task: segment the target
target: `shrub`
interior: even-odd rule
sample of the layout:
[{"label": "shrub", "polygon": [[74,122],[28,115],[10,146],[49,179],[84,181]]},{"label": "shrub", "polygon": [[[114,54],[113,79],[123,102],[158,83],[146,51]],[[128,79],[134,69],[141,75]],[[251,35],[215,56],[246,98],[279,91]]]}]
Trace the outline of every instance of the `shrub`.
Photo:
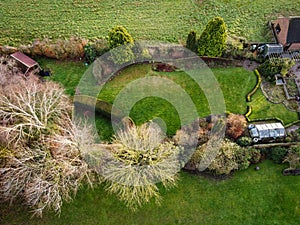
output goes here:
[{"label": "shrub", "polygon": [[269,81],[272,82],[274,82],[276,78],[275,77],[276,74],[281,74],[282,76],[286,76],[289,70],[294,64],[293,60],[289,59],[281,59],[277,58],[279,59],[266,60],[263,64],[261,64],[258,68],[259,73]]},{"label": "shrub", "polygon": [[208,22],[198,41],[198,52],[200,56],[204,56],[217,57],[222,56],[223,53],[226,48],[226,40],[227,34],[226,27],[225,23],[223,19],[219,17],[216,17]]},{"label": "shrub", "polygon": [[282,147],[275,147],[270,149],[270,157],[273,162],[279,164],[283,162],[284,158],[287,154],[287,149]]},{"label": "shrub", "polygon": [[246,40],[245,38],[233,36],[232,35],[227,37],[226,45],[226,49],[223,55],[224,57],[229,58],[238,59],[251,58],[251,55],[253,54],[247,54],[249,53],[247,49],[243,47],[245,46],[247,41]]},{"label": "shrub", "polygon": [[234,114],[230,113],[227,118],[226,127],[226,135],[231,138],[236,139],[242,135],[244,133],[247,123],[245,116],[241,115]]},{"label": "shrub", "polygon": [[71,58],[71,59],[84,57],[84,45],[85,47],[87,41],[83,39],[75,37],[72,37],[68,40],[64,40],[60,39],[54,40],[47,39],[41,40],[35,40],[32,45],[28,48],[30,49],[23,48],[22,51],[24,51],[32,55],[45,56],[49,58],[60,59],[67,59]]},{"label": "shrub", "polygon": [[125,202],[127,206],[134,210],[138,207],[148,202],[153,198],[158,201],[160,197],[156,183],[161,182],[166,187],[175,185],[176,181],[176,175],[180,168],[180,163],[178,157],[180,149],[171,142],[165,142],[162,137],[162,132],[159,126],[154,123],[148,123],[138,127],[132,125],[123,130],[121,130],[117,133],[112,142],[117,147],[112,150],[112,158],[109,163],[105,163],[104,168],[108,191],[117,195],[119,199]]},{"label": "shrub", "polygon": [[110,51],[110,59],[117,65],[121,65],[125,63],[132,62],[134,61],[135,57],[135,56],[132,50],[133,45],[125,45],[115,50]]},{"label": "shrub", "polygon": [[108,35],[108,44],[110,49],[115,48],[119,46],[121,46],[128,43],[133,43],[134,41],[134,39],[132,37],[124,27],[120,26],[117,26],[110,30],[110,31]]},{"label": "shrub", "polygon": [[84,48],[85,58],[88,63],[92,63],[96,58],[102,55],[109,50],[109,48],[106,40],[104,39],[100,39],[92,43],[87,44]]},{"label": "shrub", "polygon": [[251,152],[246,148],[237,148],[235,154],[235,160],[238,164],[238,169],[240,170],[244,170],[248,168],[250,164],[251,156]]},{"label": "shrub", "polygon": [[192,51],[196,53],[198,52],[197,40],[196,36],[196,32],[194,31],[190,31],[190,33],[188,35],[186,43],[186,47]]},{"label": "shrub", "polygon": [[255,164],[259,163],[259,162],[261,159],[261,154],[259,150],[254,148],[248,149],[249,153],[250,151],[251,157],[250,162],[251,164]]},{"label": "shrub", "polygon": [[297,148],[293,148],[289,150],[283,161],[283,163],[288,162],[289,164],[289,168],[292,169],[297,169],[300,165],[300,151],[299,147]]},{"label": "shrub", "polygon": [[[242,148],[235,143],[227,139],[223,140],[220,148],[215,158],[213,159],[208,167],[209,170],[214,172],[217,174],[228,174],[234,170],[240,169],[244,169],[248,167],[250,163],[251,156],[250,152],[246,149]],[[200,167],[201,160],[203,160],[205,155],[209,150],[206,149],[207,145],[205,144],[197,148],[197,149],[192,156],[190,162],[189,160],[190,165],[194,166],[196,169]]]},{"label": "shrub", "polygon": [[238,144],[243,147],[248,146],[252,144],[252,139],[250,137],[244,136],[242,137],[241,137],[237,140],[237,144]]}]

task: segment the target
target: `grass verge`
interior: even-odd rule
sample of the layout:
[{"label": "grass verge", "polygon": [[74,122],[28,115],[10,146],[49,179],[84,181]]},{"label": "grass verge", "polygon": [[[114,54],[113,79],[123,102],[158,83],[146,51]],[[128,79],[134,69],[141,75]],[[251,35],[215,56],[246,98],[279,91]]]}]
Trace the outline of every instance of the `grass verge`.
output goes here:
[{"label": "grass verge", "polygon": [[177,187],[168,191],[161,189],[163,199],[160,206],[158,206],[152,202],[135,212],[131,212],[120,202],[113,196],[106,193],[102,186],[92,190],[83,188],[79,191],[76,198],[73,202],[64,204],[62,208],[62,215],[58,217],[51,213],[47,213],[40,219],[30,219],[30,215],[24,211],[24,207],[19,205],[15,205],[10,208],[6,205],[0,205],[0,218],[1,224],[49,224],[53,225],[58,224],[148,224],[205,224],[209,225],[213,224],[218,225],[230,224],[235,225],[245,224],[249,225],[266,224],[278,224],[283,225],[298,224],[300,213],[299,202],[300,177],[280,175],[282,170],[287,165],[278,165],[274,164],[270,161],[265,161],[259,165],[261,169],[255,172],[253,164],[248,170],[238,172],[231,178],[222,181],[210,180],[210,179],[181,172],[179,176],[180,180]]}]

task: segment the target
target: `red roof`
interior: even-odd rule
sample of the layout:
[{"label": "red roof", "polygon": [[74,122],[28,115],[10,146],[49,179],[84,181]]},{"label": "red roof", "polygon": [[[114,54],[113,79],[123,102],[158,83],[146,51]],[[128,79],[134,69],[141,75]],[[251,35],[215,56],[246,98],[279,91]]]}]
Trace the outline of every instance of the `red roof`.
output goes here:
[{"label": "red roof", "polygon": [[18,61],[23,64],[27,67],[30,68],[36,65],[38,65],[38,63],[26,55],[21,52],[18,52],[11,54],[12,57]]},{"label": "red roof", "polygon": [[272,28],[277,38],[278,42],[279,43],[283,45],[291,44],[291,46],[287,49],[292,50],[299,50],[300,48],[300,36],[299,38],[300,32],[300,17],[278,17],[276,20],[272,21]]}]

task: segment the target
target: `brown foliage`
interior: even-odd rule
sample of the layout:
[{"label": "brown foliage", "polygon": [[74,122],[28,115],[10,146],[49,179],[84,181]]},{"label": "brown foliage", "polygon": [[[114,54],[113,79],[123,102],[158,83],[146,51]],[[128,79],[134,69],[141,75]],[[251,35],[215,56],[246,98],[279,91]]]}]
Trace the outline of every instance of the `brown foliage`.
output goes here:
[{"label": "brown foliage", "polygon": [[232,113],[228,115],[227,120],[226,136],[227,136],[230,138],[236,139],[240,137],[244,132],[247,125],[247,123],[246,118],[242,115],[232,114]]}]

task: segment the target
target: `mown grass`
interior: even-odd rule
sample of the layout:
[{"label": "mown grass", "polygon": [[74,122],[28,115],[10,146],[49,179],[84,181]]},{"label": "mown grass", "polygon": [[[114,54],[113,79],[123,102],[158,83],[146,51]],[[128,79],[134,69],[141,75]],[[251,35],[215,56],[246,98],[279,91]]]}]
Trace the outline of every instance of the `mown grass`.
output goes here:
[{"label": "mown grass", "polygon": [[165,224],[169,225],[178,224],[225,225],[223,224],[240,225],[242,224],[253,225],[261,224],[266,225],[272,225],[276,224],[285,225],[298,224],[300,215],[300,199],[299,195],[300,183],[300,177],[294,176],[282,176],[281,171],[288,165],[278,165],[274,164],[270,161],[265,161],[259,165],[261,169],[255,172],[253,164],[248,170],[238,172],[231,178],[222,181],[218,181],[182,172],[179,174],[179,178],[178,186],[170,190],[160,189],[163,198],[159,207],[153,201],[133,213],[125,207],[123,203],[118,201],[115,196],[109,195],[105,192],[102,186],[94,189],[81,188],[74,201],[70,203],[64,203],[60,217],[55,216],[53,213],[45,213],[42,219],[36,218],[30,219],[30,215],[21,205],[16,205],[9,207],[6,205],[0,205],[0,224],[49,224],[53,225],[58,224],[86,224],[90,225],[95,224]]},{"label": "mown grass", "polygon": [[[118,76],[111,81],[103,88],[99,98],[113,103],[119,92],[131,82],[146,76],[154,76],[165,77],[177,83],[186,91],[193,101],[197,109],[199,117],[204,117],[210,115],[209,104],[206,99],[204,94],[197,83],[191,79],[188,75],[181,71],[169,73],[163,72],[153,72],[150,65],[136,65],[126,69]],[[213,69],[212,71],[218,81],[224,96],[226,105],[226,110],[232,112],[241,114],[245,113],[247,106],[245,100],[245,96],[255,84],[255,75],[251,72],[247,71],[242,68],[228,68],[224,69]],[[140,124],[157,117],[163,119],[167,125],[169,135],[175,134],[176,130],[180,128],[181,123],[177,112],[173,106],[165,100],[157,97],[150,97],[137,102],[133,107],[130,115],[137,124]],[[181,99],[177,97],[178,93],[174,93],[174,99]],[[191,115],[184,115],[184,117],[188,117]],[[176,104],[182,104],[180,101]]]},{"label": "mown grass", "polygon": [[[102,89],[99,98],[107,101],[113,103],[116,96],[122,90],[131,82],[147,76],[154,76],[165,77],[177,83],[186,91],[193,101],[198,111],[199,116],[203,117],[210,114],[207,101],[198,85],[186,74],[182,72],[163,73],[153,72],[150,65],[135,65],[126,69],[119,75],[105,85]],[[255,86],[256,78],[253,72],[237,67],[235,68],[214,68],[212,71],[219,83],[221,89],[223,93],[226,105],[226,111],[239,114],[244,114],[247,108],[246,97],[247,93]],[[169,135],[173,135],[180,126],[180,122],[178,114],[174,107],[164,99],[154,97],[150,97],[137,102],[132,108],[130,115],[138,125],[151,119],[160,118],[164,120],[167,125]],[[59,62],[54,60],[42,59],[38,59],[42,66],[50,68],[53,72],[51,79],[63,84],[68,94],[73,95],[77,84],[87,68],[83,63],[77,62]],[[273,104],[267,101],[259,89],[252,99],[251,105],[253,112],[249,119],[280,118],[286,124],[298,120],[298,114],[290,111],[280,104]],[[107,140],[113,133],[111,125],[104,117],[99,116],[96,122],[101,134],[103,138]]]},{"label": "mown grass", "polygon": [[300,0],[272,0],[268,1],[260,0],[253,1],[249,0],[206,0],[202,1],[194,0],[175,0],[153,1],[140,0],[136,1],[126,0],[117,0],[113,1],[105,0],[92,0],[88,1],[74,0],[75,1],[63,0],[51,2],[44,0],[2,0],[0,3],[0,16],[1,14],[0,27],[1,32],[0,39],[0,45],[15,45],[31,43],[36,38],[42,39],[46,37],[54,39],[61,38],[67,38],[71,36],[77,36],[92,39],[107,36],[109,29],[117,25],[124,25],[136,39],[158,40],[176,42],[179,40],[185,40],[189,31],[193,29],[200,34],[209,20],[216,16],[223,17],[228,27],[229,34],[233,35],[242,36],[252,41],[270,41],[270,35],[268,34],[266,25],[268,20],[276,18],[279,15],[287,16],[300,14],[299,4]]},{"label": "mown grass", "polygon": [[286,109],[286,107],[282,104],[274,104],[268,101],[259,88],[258,91],[254,94],[252,98],[252,102],[249,104],[252,108],[253,113],[249,116],[250,120],[263,119],[271,119],[278,118],[282,120],[285,125],[286,125],[295,121],[299,119],[297,113]]}]

